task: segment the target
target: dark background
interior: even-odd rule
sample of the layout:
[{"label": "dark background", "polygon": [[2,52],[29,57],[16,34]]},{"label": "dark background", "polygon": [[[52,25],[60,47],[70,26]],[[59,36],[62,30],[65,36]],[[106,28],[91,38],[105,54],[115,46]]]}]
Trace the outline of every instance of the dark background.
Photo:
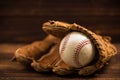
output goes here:
[{"label": "dark background", "polygon": [[120,38],[120,5],[119,7],[120,3],[119,0],[0,0],[0,43],[28,43],[32,42],[36,40],[40,40],[46,36],[46,35],[42,30],[42,23],[43,23],[49,20],[54,20],[63,21],[71,23],[76,23],[86,27],[91,30],[102,35],[112,36],[113,42],[119,42]]}]

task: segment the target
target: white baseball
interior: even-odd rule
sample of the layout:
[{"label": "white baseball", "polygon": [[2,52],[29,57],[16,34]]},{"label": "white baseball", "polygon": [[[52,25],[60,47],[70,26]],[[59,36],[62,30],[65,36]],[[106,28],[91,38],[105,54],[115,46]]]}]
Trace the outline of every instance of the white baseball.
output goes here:
[{"label": "white baseball", "polygon": [[91,41],[88,37],[83,34],[79,32],[72,32],[70,33],[63,38],[60,44],[59,51],[61,57],[64,62],[72,67],[79,68],[85,66],[90,63],[93,59],[95,55],[95,49]]}]

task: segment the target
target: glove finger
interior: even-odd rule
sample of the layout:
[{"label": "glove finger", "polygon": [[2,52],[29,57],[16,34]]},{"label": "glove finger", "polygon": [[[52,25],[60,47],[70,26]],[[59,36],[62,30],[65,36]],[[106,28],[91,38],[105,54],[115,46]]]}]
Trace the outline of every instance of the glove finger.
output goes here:
[{"label": "glove finger", "polygon": [[[37,60],[38,59],[49,51],[54,44],[55,44],[52,40],[56,39],[55,38],[51,36],[47,36],[43,41],[36,41],[31,44],[26,45],[16,50],[14,58],[14,60],[18,60],[17,61],[22,63],[23,64],[30,64],[32,62],[32,58],[33,59]],[[47,40],[49,40],[50,39],[49,43]]]}]

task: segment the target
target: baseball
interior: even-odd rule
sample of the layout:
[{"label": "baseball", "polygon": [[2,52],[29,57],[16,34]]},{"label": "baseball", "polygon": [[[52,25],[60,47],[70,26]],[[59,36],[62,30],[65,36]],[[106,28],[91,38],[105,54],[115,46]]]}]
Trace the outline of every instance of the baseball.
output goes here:
[{"label": "baseball", "polygon": [[60,44],[59,51],[61,57],[63,61],[67,64],[72,67],[79,68],[80,68],[87,65],[88,64],[92,61],[95,55],[95,49],[92,42],[91,41],[87,36],[79,32],[72,32],[68,34],[62,39],[62,40]]}]

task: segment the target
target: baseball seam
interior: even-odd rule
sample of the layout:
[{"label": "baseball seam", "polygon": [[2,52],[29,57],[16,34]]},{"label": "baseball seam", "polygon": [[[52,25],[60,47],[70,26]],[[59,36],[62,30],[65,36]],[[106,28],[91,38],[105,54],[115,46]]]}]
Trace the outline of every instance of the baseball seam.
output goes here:
[{"label": "baseball seam", "polygon": [[61,56],[64,51],[66,47],[66,45],[69,39],[71,34],[68,34],[68,35],[65,39],[63,43],[62,48],[60,52]]},{"label": "baseball seam", "polygon": [[80,40],[80,42],[76,47],[74,51],[73,58],[73,60],[78,67],[79,67],[83,66],[80,64],[78,56],[79,56],[79,52],[81,51],[82,47],[86,45],[86,44],[90,44],[90,40],[88,39],[85,40],[81,42]]}]

